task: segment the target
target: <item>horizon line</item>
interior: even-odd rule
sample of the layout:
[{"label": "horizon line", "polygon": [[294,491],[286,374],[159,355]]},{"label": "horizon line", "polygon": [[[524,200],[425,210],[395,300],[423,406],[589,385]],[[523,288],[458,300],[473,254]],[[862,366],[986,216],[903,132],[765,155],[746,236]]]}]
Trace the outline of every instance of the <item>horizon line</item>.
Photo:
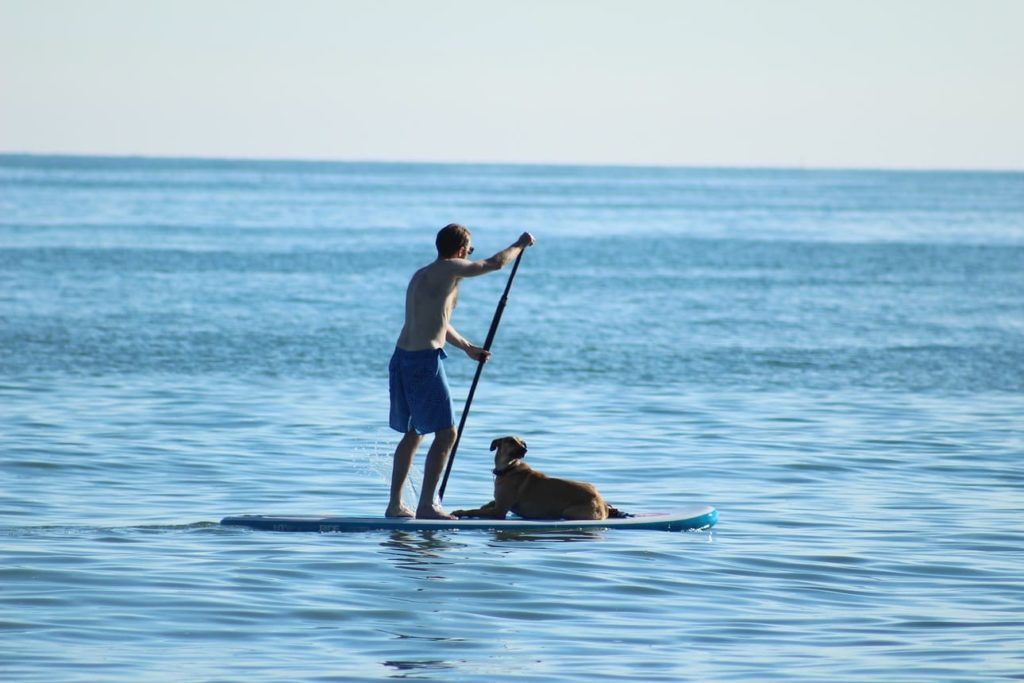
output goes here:
[{"label": "horizon line", "polygon": [[821,171],[830,172],[952,173],[978,173],[1011,174],[1024,173],[1024,167],[960,167],[946,166],[926,167],[904,166],[852,166],[761,164],[740,165],[728,164],[697,164],[645,162],[498,161],[399,159],[376,159],[240,155],[222,156],[198,154],[150,154],[14,151],[0,150],[0,157],[87,159],[94,158],[110,160],[199,161],[251,162],[260,163],[421,165],[428,166],[500,166],[574,168],[611,168],[677,170]]}]

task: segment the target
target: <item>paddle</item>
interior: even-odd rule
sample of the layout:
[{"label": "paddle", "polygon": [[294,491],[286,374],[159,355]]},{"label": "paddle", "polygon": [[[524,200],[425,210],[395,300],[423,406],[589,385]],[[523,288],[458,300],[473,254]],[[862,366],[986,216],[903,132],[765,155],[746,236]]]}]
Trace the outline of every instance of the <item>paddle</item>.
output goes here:
[{"label": "paddle", "polygon": [[[486,361],[481,359],[478,364],[462,413],[455,442],[450,453],[441,485],[439,491],[439,500],[443,501],[447,483],[466,422],[479,379]],[[515,261],[502,296],[499,302],[483,347],[484,350],[489,351],[493,341],[505,307],[511,286],[526,248],[523,246]]]}]

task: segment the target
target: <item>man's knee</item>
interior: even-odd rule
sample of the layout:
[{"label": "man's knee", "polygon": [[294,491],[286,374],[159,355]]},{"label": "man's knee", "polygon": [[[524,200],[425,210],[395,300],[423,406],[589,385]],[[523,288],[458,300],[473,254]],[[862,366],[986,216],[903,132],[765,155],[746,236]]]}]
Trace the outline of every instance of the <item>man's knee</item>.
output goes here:
[{"label": "man's knee", "polygon": [[410,430],[404,434],[402,441],[409,445],[413,445],[418,446],[422,441],[424,437],[418,433],[414,430]]},{"label": "man's knee", "polygon": [[441,430],[435,433],[435,440],[440,444],[444,444],[449,446],[454,444],[457,436],[457,428],[453,426],[447,429]]}]

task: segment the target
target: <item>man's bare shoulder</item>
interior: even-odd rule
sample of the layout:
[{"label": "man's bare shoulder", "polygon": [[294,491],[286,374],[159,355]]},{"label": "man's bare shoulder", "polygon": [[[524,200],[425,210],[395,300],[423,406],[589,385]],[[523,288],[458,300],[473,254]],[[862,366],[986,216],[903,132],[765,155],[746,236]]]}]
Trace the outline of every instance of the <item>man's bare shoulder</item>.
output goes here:
[{"label": "man's bare shoulder", "polygon": [[415,296],[446,297],[456,286],[460,278],[455,270],[443,260],[437,260],[419,269],[412,275],[409,285],[410,293]]},{"label": "man's bare shoulder", "polygon": [[477,269],[475,262],[465,259],[453,258],[451,259],[439,259],[420,269],[416,274],[423,273],[433,279],[457,279],[474,275]]}]

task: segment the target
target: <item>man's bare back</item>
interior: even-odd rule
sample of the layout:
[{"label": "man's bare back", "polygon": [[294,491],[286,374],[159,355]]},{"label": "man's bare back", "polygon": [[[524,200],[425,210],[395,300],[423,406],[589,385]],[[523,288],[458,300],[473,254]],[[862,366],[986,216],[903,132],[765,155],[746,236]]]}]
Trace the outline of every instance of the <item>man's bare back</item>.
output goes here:
[{"label": "man's bare back", "polygon": [[438,259],[417,271],[412,277],[407,289],[405,307],[405,323],[396,344],[401,348],[410,351],[444,347],[452,313],[457,301],[460,268],[455,264],[456,260],[469,263],[463,259]]}]

